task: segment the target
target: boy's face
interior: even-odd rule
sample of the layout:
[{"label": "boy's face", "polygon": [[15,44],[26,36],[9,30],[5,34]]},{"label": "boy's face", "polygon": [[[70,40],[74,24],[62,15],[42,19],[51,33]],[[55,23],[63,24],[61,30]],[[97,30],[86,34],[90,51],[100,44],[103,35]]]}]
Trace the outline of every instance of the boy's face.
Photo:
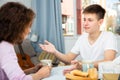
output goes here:
[{"label": "boy's face", "polygon": [[85,31],[85,32],[90,33],[94,33],[99,31],[100,27],[101,23],[102,25],[103,19],[99,19],[99,21],[97,15],[93,13],[86,13],[84,14],[83,23],[83,27]]}]

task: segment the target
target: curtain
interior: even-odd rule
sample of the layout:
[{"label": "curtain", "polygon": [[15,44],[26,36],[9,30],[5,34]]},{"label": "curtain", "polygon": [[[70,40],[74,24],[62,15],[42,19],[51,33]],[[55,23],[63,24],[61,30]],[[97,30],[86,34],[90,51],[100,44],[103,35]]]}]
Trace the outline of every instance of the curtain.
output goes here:
[{"label": "curtain", "polygon": [[63,53],[65,52],[64,43],[64,39],[62,29],[62,19],[61,15],[62,17],[61,10],[61,0],[32,0],[32,8],[36,14],[36,18],[34,19],[34,23],[33,23],[30,35],[30,39],[34,48],[37,53],[38,53],[42,51],[39,46],[38,44],[42,43],[43,45],[44,41],[44,40],[48,40],[50,42],[55,45],[56,49]]}]

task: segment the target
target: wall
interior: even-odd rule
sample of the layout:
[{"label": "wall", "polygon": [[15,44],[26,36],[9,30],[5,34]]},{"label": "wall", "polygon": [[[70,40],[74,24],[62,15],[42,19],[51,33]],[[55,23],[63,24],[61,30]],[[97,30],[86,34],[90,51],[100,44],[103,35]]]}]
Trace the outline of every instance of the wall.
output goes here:
[{"label": "wall", "polygon": [[71,50],[75,43],[78,38],[76,35],[76,37],[72,36],[74,37],[70,36],[72,37],[64,37],[65,43],[65,53],[67,53]]}]

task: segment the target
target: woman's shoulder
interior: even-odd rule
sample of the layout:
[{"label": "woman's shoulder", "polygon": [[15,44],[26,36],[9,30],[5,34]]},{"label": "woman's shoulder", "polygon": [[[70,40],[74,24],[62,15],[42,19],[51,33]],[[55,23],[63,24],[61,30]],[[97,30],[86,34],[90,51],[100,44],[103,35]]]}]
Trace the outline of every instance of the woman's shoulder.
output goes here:
[{"label": "woman's shoulder", "polygon": [[12,46],[12,44],[6,41],[2,41],[0,44],[3,45],[7,45]]},{"label": "woman's shoulder", "polygon": [[11,48],[12,47],[14,46],[10,43],[6,41],[2,41],[0,44],[0,49],[7,49],[7,50]]}]

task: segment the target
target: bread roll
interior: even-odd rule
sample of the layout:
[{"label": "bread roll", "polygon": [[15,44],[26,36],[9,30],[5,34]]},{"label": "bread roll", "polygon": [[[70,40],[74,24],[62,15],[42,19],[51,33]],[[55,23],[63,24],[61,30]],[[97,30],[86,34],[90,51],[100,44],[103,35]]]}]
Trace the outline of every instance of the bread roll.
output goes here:
[{"label": "bread roll", "polygon": [[88,72],[83,72],[79,70],[74,70],[69,73],[65,74],[66,79],[73,80],[97,80],[98,78],[98,73],[96,68],[92,68],[88,69]]},{"label": "bread roll", "polygon": [[87,77],[88,76],[88,72],[83,72],[80,70],[73,70],[72,72],[71,70],[71,74],[78,76]]},{"label": "bread roll", "polygon": [[88,73],[90,78],[92,79],[90,80],[97,80],[98,78],[98,73],[96,68],[90,68],[89,70],[88,68]]},{"label": "bread roll", "polygon": [[92,80],[88,77],[86,77],[76,76],[72,74],[67,73],[66,75],[65,73],[65,77],[68,79],[73,80]]}]

